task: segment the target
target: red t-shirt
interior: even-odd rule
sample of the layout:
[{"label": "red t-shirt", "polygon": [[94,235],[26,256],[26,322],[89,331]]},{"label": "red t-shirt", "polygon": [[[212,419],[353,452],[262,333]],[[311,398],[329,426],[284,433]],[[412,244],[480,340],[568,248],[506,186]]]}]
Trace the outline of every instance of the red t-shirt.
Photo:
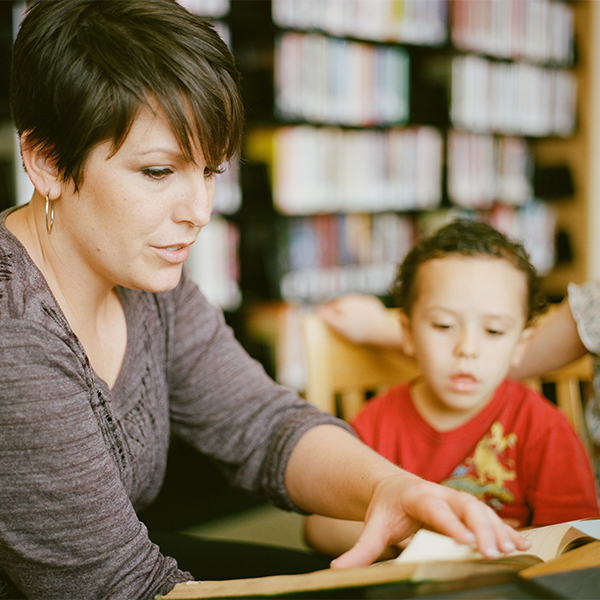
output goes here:
[{"label": "red t-shirt", "polygon": [[562,413],[552,403],[521,383],[507,379],[499,387],[491,401],[467,423],[453,430],[440,432],[431,427],[418,413],[411,398],[409,383],[395,386],[367,403],[352,423],[361,440],[394,463],[423,478],[471,493],[487,503],[503,518],[517,519],[521,526],[550,524],[582,518],[600,516],[594,478],[589,459],[582,443]]}]

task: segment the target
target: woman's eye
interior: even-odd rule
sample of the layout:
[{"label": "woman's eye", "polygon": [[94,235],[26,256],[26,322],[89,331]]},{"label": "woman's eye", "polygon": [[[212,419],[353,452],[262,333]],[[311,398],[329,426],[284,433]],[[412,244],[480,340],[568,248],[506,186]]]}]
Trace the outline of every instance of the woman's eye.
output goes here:
[{"label": "woman's eye", "polygon": [[142,169],[142,173],[149,178],[157,180],[162,179],[169,175],[173,172],[171,168],[167,167],[146,167]]}]

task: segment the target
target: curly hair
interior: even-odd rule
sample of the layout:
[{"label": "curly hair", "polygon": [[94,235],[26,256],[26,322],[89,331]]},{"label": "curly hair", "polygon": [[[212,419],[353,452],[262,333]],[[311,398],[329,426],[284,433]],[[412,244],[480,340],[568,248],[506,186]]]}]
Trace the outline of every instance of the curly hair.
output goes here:
[{"label": "curly hair", "polygon": [[506,260],[526,276],[528,290],[526,323],[529,324],[546,309],[547,303],[541,289],[540,280],[522,244],[512,240],[488,224],[481,221],[459,218],[442,227],[433,234],[420,240],[410,251],[398,269],[395,280],[390,289],[390,293],[396,305],[409,316],[417,296],[416,278],[419,267],[430,260],[451,255],[457,255],[477,257],[482,256],[494,257]]}]

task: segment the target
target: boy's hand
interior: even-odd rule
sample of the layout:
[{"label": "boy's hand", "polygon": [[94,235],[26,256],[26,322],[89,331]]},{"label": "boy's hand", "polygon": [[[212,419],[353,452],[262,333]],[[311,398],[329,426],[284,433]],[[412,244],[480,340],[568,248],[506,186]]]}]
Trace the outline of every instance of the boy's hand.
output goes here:
[{"label": "boy's hand", "polygon": [[470,494],[408,476],[390,476],[378,484],[367,512],[364,529],[355,546],[330,563],[333,568],[344,568],[371,564],[380,556],[384,549],[418,530],[424,521],[428,523],[428,527],[466,544],[476,543],[478,549],[486,558],[497,558],[516,549],[527,550],[530,544],[510,527],[504,523],[493,510]]}]

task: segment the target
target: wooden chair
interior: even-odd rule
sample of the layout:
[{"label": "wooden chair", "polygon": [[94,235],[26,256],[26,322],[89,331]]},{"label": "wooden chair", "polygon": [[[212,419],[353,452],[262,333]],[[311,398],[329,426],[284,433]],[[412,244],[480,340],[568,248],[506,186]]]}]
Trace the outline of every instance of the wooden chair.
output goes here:
[{"label": "wooden chair", "polygon": [[[366,345],[355,344],[335,332],[316,313],[307,313],[302,320],[306,362],[306,399],[321,409],[351,421],[371,393],[377,393],[395,383],[414,378],[419,372],[416,362],[395,350],[381,349]],[[557,405],[565,414],[591,455],[591,445],[583,414],[582,388],[589,387],[592,377],[591,357],[587,355],[566,366],[524,382],[543,394],[543,384],[553,384]]]},{"label": "wooden chair", "polygon": [[592,455],[592,448],[589,435],[584,416],[584,402],[587,395],[592,393],[591,386],[593,370],[591,356],[588,354],[561,368],[546,373],[541,376],[527,380],[526,383],[544,395],[544,384],[550,384],[553,388],[556,404],[563,412],[582,440],[590,456]]}]

